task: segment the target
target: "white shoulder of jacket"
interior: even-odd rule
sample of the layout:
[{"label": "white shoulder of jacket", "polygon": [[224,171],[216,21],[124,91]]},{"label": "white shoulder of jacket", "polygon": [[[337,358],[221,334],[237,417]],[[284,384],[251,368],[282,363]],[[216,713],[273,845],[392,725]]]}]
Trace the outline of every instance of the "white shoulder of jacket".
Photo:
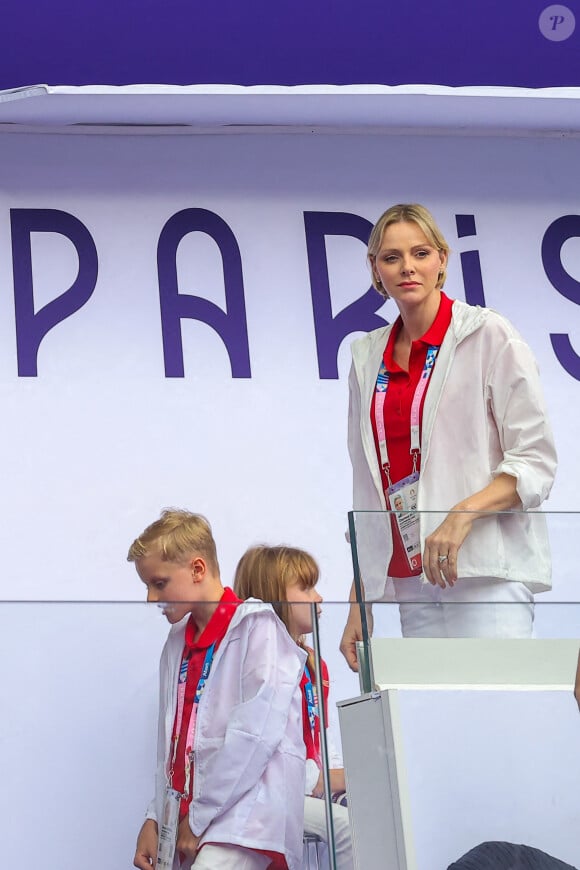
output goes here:
[{"label": "white shoulder of jacket", "polygon": [[292,638],[282,621],[275,612],[271,604],[254,598],[249,598],[241,603],[237,608],[228,630],[228,634],[233,633],[246,622],[253,622],[267,618],[276,625],[279,649],[285,649],[285,653],[296,659],[300,664],[300,672],[307,658],[306,653]]}]

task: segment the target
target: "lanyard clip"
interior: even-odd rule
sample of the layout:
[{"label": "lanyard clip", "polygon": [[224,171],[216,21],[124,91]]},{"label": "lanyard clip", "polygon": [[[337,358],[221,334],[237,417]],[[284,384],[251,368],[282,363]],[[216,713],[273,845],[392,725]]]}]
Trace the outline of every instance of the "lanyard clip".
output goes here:
[{"label": "lanyard clip", "polygon": [[392,486],[392,482],[390,474],[390,464],[389,462],[385,462],[382,466],[383,471],[386,477],[387,481],[389,487]]},{"label": "lanyard clip", "polygon": [[414,475],[417,471],[417,464],[418,458],[420,451],[417,449],[411,449],[411,453],[413,460],[413,473]]}]

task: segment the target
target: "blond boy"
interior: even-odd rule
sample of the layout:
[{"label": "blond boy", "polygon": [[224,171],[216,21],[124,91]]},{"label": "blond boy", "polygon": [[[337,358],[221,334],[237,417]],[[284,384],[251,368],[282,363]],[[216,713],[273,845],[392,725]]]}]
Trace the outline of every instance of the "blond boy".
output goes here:
[{"label": "blond boy", "polygon": [[132,543],[128,555],[147,590],[147,601],[158,603],[171,627],[161,658],[156,790],[137,840],[134,866],[141,869],[174,870],[195,866],[195,870],[267,870],[300,870],[302,858],[302,801],[304,781],[304,746],[302,734],[300,681],[305,659],[269,605],[253,601],[243,603],[221,582],[215,544],[209,524],[202,516],[181,510],[167,510]]}]

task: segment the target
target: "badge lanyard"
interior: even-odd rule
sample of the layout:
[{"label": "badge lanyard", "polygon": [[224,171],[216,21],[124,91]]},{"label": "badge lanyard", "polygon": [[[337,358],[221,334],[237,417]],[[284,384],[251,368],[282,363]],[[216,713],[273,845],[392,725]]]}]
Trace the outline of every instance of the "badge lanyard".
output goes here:
[{"label": "badge lanyard", "polygon": [[215,642],[207,649],[195,694],[186,736],[185,759],[185,781],[183,794],[174,789],[172,783],[177,750],[183,719],[187,678],[190,659],[186,658],[181,662],[177,691],[177,709],[171,759],[168,763],[167,784],[162,821],[159,827],[158,848],[156,866],[157,870],[172,870],[174,862],[181,799],[189,796],[190,788],[193,740],[195,733],[197,710],[204,687],[210,672],[216,645]]},{"label": "badge lanyard", "polygon": [[386,506],[392,510],[400,533],[401,540],[408,563],[413,573],[421,570],[421,548],[418,516],[416,512],[417,502],[417,485],[419,478],[417,464],[420,453],[420,407],[432,372],[439,348],[435,346],[429,346],[422,372],[416,387],[411,405],[410,420],[410,449],[413,459],[413,469],[411,474],[394,484],[391,479],[384,416],[384,408],[389,379],[389,374],[382,359],[375,390],[375,420],[377,432],[381,465],[387,479],[385,494]]},{"label": "badge lanyard", "polygon": [[[196,723],[198,705],[211,669],[216,646],[215,642],[207,649],[202,668],[201,675],[198,682],[187,730],[185,752],[185,780],[183,797],[189,796],[191,772],[191,759]],[[171,788],[179,738],[183,721],[187,676],[190,659],[186,658],[182,661],[180,669],[177,693],[177,708],[173,746],[173,750],[170,767],[168,773],[168,787]]]},{"label": "badge lanyard", "polygon": [[309,669],[305,664],[304,672],[307,680],[304,686],[309,724],[312,737],[313,746],[317,764],[320,765],[319,732],[320,730],[318,704],[318,692],[312,681]]},{"label": "badge lanyard", "polygon": [[[435,346],[429,346],[427,352],[424,366],[413,397],[410,418],[410,428],[411,442],[410,451],[413,456],[413,474],[417,469],[417,458],[421,451],[420,446],[420,408],[434,365],[439,348]],[[376,384],[375,395],[375,418],[379,447],[381,465],[386,475],[389,487],[392,486],[384,420],[384,408],[389,379],[389,374],[382,359]]]}]

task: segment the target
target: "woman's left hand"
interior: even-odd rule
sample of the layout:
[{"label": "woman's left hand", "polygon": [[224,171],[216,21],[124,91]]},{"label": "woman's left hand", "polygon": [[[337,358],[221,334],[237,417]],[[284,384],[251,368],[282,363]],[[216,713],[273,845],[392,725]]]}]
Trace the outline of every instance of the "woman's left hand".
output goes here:
[{"label": "woman's left hand", "polygon": [[470,531],[475,518],[474,514],[454,509],[447,516],[434,532],[426,538],[423,559],[423,570],[429,582],[433,585],[438,585],[442,588],[452,587],[457,579],[457,556],[460,548]]},{"label": "woman's left hand", "polygon": [[522,507],[517,491],[517,478],[506,473],[500,473],[484,488],[453,507],[444,520],[434,532],[426,538],[423,559],[423,570],[429,582],[442,588],[452,587],[457,579],[457,557],[459,549],[470,532],[474,521],[488,514]]}]

